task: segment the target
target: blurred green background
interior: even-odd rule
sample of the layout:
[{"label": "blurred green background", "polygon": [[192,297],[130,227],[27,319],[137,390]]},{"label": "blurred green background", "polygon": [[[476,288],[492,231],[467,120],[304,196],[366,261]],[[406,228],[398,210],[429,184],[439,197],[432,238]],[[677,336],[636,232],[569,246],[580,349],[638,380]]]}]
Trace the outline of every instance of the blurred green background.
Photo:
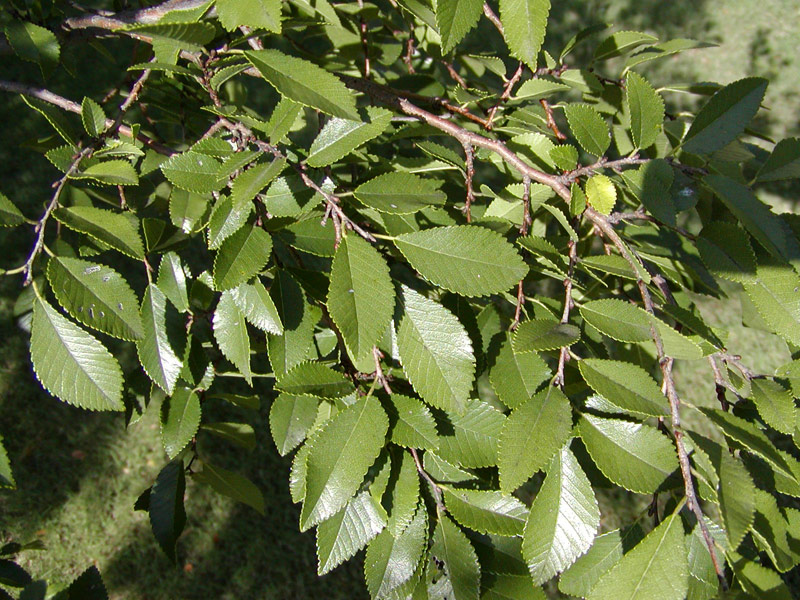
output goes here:
[{"label": "blurred green background", "polygon": [[[92,563],[100,568],[112,598],[157,599],[198,598],[366,598],[359,560],[352,561],[325,577],[317,578],[313,533],[299,534],[297,526],[299,511],[290,501],[287,482],[290,460],[279,458],[269,436],[266,405],[256,414],[220,406],[207,406],[221,416],[250,420],[261,443],[250,455],[211,443],[204,449],[220,464],[249,476],[265,492],[266,516],[188,483],[187,494],[188,525],[179,545],[179,565],[173,566],[161,553],[151,535],[146,513],[132,511],[134,500],[150,484],[165,461],[154,411],[126,432],[122,415],[95,414],[76,409],[44,394],[33,377],[27,356],[27,337],[16,325],[11,311],[22,286],[19,278],[1,277],[0,282],[0,433],[5,439],[19,489],[0,492],[0,538],[40,539],[47,549],[22,555],[21,563],[36,576],[56,581],[71,579]],[[664,39],[687,36],[719,45],[651,64],[642,69],[655,85],[693,81],[729,82],[748,75],[766,76],[771,80],[759,126],[776,139],[800,134],[800,4],[795,0],[573,0],[554,3],[546,47],[557,49],[585,24],[601,21],[653,33]],[[43,131],[42,120],[9,93],[0,95],[0,189],[33,218],[40,212],[57,172],[39,153],[18,146]],[[740,327],[739,303],[704,300],[700,304],[714,322],[733,327],[729,350],[755,358],[754,369],[769,372],[789,358],[788,349],[777,337]],[[61,72],[47,85],[78,102],[85,94],[99,100],[106,92],[102,82],[118,81],[127,56],[119,55],[119,66],[102,66],[98,60],[78,65],[74,80]],[[680,364],[677,371],[680,389],[693,403],[704,404],[714,397],[706,362]],[[31,242],[30,230],[1,231],[2,267],[16,266],[23,260]],[[777,186],[761,191],[761,196],[784,210],[794,208],[798,188]],[[36,82],[35,73],[8,60],[0,66],[0,78]],[[601,507],[620,509],[616,498],[601,498]]]}]

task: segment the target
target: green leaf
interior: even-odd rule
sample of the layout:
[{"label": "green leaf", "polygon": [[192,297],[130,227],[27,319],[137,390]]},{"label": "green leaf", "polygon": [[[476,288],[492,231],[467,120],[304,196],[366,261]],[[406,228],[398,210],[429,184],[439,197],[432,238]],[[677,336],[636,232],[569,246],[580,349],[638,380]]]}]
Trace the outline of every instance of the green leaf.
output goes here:
[{"label": "green leaf", "polygon": [[409,262],[424,278],[441,287],[465,296],[484,296],[508,290],[527,274],[528,268],[512,245],[495,232],[481,227],[462,225],[464,226],[437,227],[400,235],[393,241]]},{"label": "green leaf", "polygon": [[313,330],[321,315],[320,310],[308,303],[302,289],[293,277],[283,270],[278,270],[270,289],[270,295],[274,302],[284,328],[284,333],[280,336],[270,335],[268,341],[270,364],[277,377],[281,377],[287,371],[306,359],[314,339]]},{"label": "green leaf", "polygon": [[181,189],[196,193],[209,193],[221,190],[226,185],[226,180],[218,177],[218,173],[221,164],[213,157],[190,150],[182,153],[173,155],[166,161],[160,165],[160,169],[166,178],[175,186]]},{"label": "green leaf", "polygon": [[672,166],[665,159],[652,159],[635,170],[626,170],[621,173],[622,178],[636,198],[640,201],[650,214],[660,221],[668,225],[677,226],[677,210],[670,191],[674,180],[674,174]]},{"label": "green leaf", "polygon": [[447,510],[454,519],[463,526],[482,533],[492,533],[505,536],[521,535],[529,512],[525,505],[515,498],[495,490],[473,490],[444,487],[444,498]]},{"label": "green leaf", "polygon": [[209,201],[206,195],[197,194],[173,187],[170,197],[169,211],[172,224],[180,229],[186,234],[190,234],[200,230],[206,223],[209,210]]},{"label": "green leaf", "polygon": [[116,186],[120,185],[125,186],[133,186],[138,185],[139,181],[137,172],[127,160],[110,160],[93,164],[87,167],[81,171],[70,176],[71,179],[91,179],[99,183]]},{"label": "green leaf", "polygon": [[381,134],[390,124],[392,113],[388,110],[380,108],[366,107],[367,121],[334,118],[328,121],[313,142],[306,160],[309,166],[317,168],[329,165],[338,161],[360,146]]},{"label": "green leaf", "polygon": [[[108,600],[108,594],[104,583],[97,567],[93,565],[87,569],[71,582],[67,590],[67,596],[66,600]],[[56,595],[57,600],[63,600],[60,595]]]},{"label": "green leaf", "polygon": [[800,138],[790,138],[779,141],[774,147],[772,152],[759,171],[755,179],[760,182],[775,181],[800,178]]},{"label": "green leaf", "polygon": [[173,460],[161,470],[149,494],[149,518],[154,536],[164,552],[172,561],[176,562],[176,548],[177,540],[184,528],[186,521],[186,516],[184,506],[185,480],[183,460]]},{"label": "green leaf", "polygon": [[314,397],[282,393],[275,398],[270,408],[269,423],[271,434],[280,455],[285,456],[305,440],[308,433],[315,421],[320,401]]},{"label": "green leaf", "polygon": [[84,97],[81,106],[81,116],[84,128],[90,137],[97,137],[106,129],[106,115],[102,107],[95,101],[88,97]]},{"label": "green leaf", "polygon": [[554,146],[549,153],[552,160],[560,169],[569,171],[575,169],[578,164],[579,156],[577,148],[570,144],[561,144],[563,145]]},{"label": "green leaf", "polygon": [[602,577],[587,596],[587,600],[684,600],[688,589],[688,574],[689,570],[684,542],[684,536],[681,518],[676,513],[668,517]]},{"label": "green leaf", "polygon": [[792,393],[778,382],[773,380],[756,378],[751,380],[752,398],[759,414],[765,423],[777,431],[789,435],[794,432],[796,420],[796,408]]},{"label": "green leaf", "polygon": [[109,267],[75,258],[55,256],[48,262],[47,271],[48,280],[58,301],[73,318],[86,325],[115,337],[129,341],[142,338],[144,331],[138,308],[138,299],[121,275]]},{"label": "green leaf", "polygon": [[548,465],[553,456],[568,440],[572,429],[571,407],[569,401],[561,391],[553,386],[549,386],[520,406],[513,410],[507,418],[500,435],[498,450],[498,460],[500,489],[507,493],[513,492],[538,471]]},{"label": "green leaf", "polygon": [[74,130],[71,123],[60,110],[48,103],[33,97],[23,95],[22,100],[30,107],[41,114],[56,131],[67,143],[70,147],[75,147],[77,142],[77,134]]},{"label": "green leaf", "polygon": [[593,461],[607,478],[621,487],[637,493],[648,494],[655,492],[667,476],[679,467],[674,445],[656,429],[647,425],[615,419],[600,418],[589,414],[584,414],[581,419],[579,429],[581,437]]},{"label": "green leaf", "polygon": [[365,580],[372,598],[382,598],[412,578],[422,555],[427,537],[427,510],[423,504],[417,510],[410,524],[401,532],[396,534],[389,528],[385,529],[368,545],[364,561]]},{"label": "green leaf", "polygon": [[543,78],[534,78],[524,81],[517,89],[513,99],[520,100],[534,100],[543,97],[547,97],[554,93],[570,90],[569,86]]},{"label": "green leaf", "polygon": [[323,399],[334,399],[346,396],[353,392],[353,386],[350,380],[343,374],[317,362],[303,362],[294,367],[285,374],[279,377],[276,383],[276,388],[291,394],[309,395]]},{"label": "green leaf", "polygon": [[173,252],[167,252],[163,257],[159,266],[158,278],[157,282],[160,289],[178,311],[185,312],[189,310],[189,306],[188,293],[186,281],[186,270],[179,255]]},{"label": "green leaf", "polygon": [[254,429],[251,425],[243,423],[231,422],[217,422],[201,425],[202,429],[212,434],[249,451],[254,450],[257,443]]},{"label": "green leaf", "polygon": [[776,448],[763,431],[753,424],[742,418],[725,411],[702,407],[698,409],[728,437],[742,445],[748,450],[762,458],[791,479],[795,479],[794,472],[787,460]]},{"label": "green leaf", "polygon": [[265,332],[277,335],[282,335],[284,330],[276,307],[268,291],[259,280],[255,279],[252,283],[244,283],[230,290],[231,297],[248,322]]},{"label": "green leaf", "polygon": [[319,524],[317,531],[317,554],[318,560],[317,575],[324,575],[354,556],[357,552],[363,548],[383,530],[386,524],[385,517],[381,514],[382,510],[369,492],[365,490],[348,501],[345,507],[329,519]]},{"label": "green leaf", "polygon": [[388,486],[386,490],[375,490],[376,484],[372,484],[371,488],[373,496],[377,498],[381,497],[384,506],[390,511],[387,526],[395,536],[399,535],[411,524],[418,506],[420,497],[420,479],[415,460],[409,452],[402,452],[399,457],[395,454],[395,459],[391,462],[390,469],[386,469]]},{"label": "green leaf", "polygon": [[665,114],[664,101],[647,80],[631,70],[627,75],[625,88],[627,105],[631,123],[631,133],[636,148],[647,148],[653,144],[662,128]]},{"label": "green leaf", "polygon": [[212,23],[202,22],[168,22],[163,21],[156,23],[136,24],[125,28],[124,31],[145,35],[153,39],[155,48],[159,43],[180,44],[180,49],[198,52],[202,52],[205,45],[214,38],[216,31]]},{"label": "green leaf", "polygon": [[622,558],[624,549],[641,540],[643,533],[638,525],[634,525],[623,533],[619,529],[597,536],[588,552],[580,557],[574,564],[560,575],[558,588],[562,593],[583,598],[589,595],[590,591],[601,577]]},{"label": "green leaf", "polygon": [[766,552],[779,572],[786,572],[794,568],[800,560],[800,556],[796,551],[795,533],[799,512],[795,509],[778,506],[776,499],[772,494],[762,490],[757,490],[756,501],[756,513],[751,532],[757,545]]},{"label": "green leaf", "polygon": [[442,206],[446,200],[446,194],[438,189],[440,184],[430,179],[425,179],[414,174],[400,171],[382,174],[362,184],[355,190],[354,195],[361,203],[378,211],[393,214],[409,214],[433,206]]},{"label": "green leaf", "polygon": [[222,353],[236,368],[252,387],[252,372],[250,366],[250,341],[246,323],[245,315],[238,306],[231,291],[223,292],[215,310],[212,322],[214,337]]},{"label": "green leaf", "polygon": [[26,220],[24,216],[20,211],[8,197],[1,193],[0,194],[0,226],[5,227],[11,226],[12,227],[24,223]]},{"label": "green leaf", "polygon": [[202,470],[193,474],[193,478],[197,481],[207,485],[219,493],[245,504],[253,508],[263,516],[265,512],[265,502],[261,490],[247,478],[237,473],[232,472],[204,461]]},{"label": "green leaf", "polygon": [[477,400],[470,400],[463,415],[451,416],[452,435],[440,435],[440,445],[438,453],[443,459],[455,465],[470,468],[477,468],[497,465],[498,443],[506,418],[502,413],[487,403]]},{"label": "green leaf", "polygon": [[616,189],[612,181],[606,175],[598,174],[591,177],[586,181],[585,188],[585,192],[588,203],[600,213],[607,216],[610,215],[617,201],[617,196]]},{"label": "green leaf", "polygon": [[355,97],[337,77],[309,61],[288,55],[274,49],[252,51],[245,51],[245,56],[269,83],[283,96],[300,103],[337,117],[358,121],[359,117],[356,110]]},{"label": "green leaf", "polygon": [[503,26],[505,39],[511,54],[526,63],[535,72],[537,65],[537,58],[545,37],[548,17],[551,5],[550,0],[500,0],[500,15]]},{"label": "green leaf", "polygon": [[402,290],[403,296],[404,314],[397,331],[397,346],[403,368],[415,391],[429,404],[450,412],[463,412],[472,386],[476,363],[470,338],[465,329],[455,316],[439,304],[404,286]]},{"label": "green leaf", "polygon": [[277,234],[290,245],[305,252],[319,256],[332,257],[335,252],[335,227],[329,220],[324,227],[320,223],[321,213],[312,213],[309,218],[291,224]]},{"label": "green leaf", "polygon": [[452,587],[454,600],[478,600],[481,571],[474,548],[462,530],[447,516],[440,512],[438,522],[434,531],[431,552],[443,562],[445,571]]},{"label": "green leaf", "polygon": [[61,315],[40,297],[33,302],[30,351],[35,375],[45,389],[61,400],[73,405],[92,410],[123,410],[122,395],[123,377],[119,364],[109,351],[94,337]]},{"label": "green leaf", "polygon": [[170,459],[176,458],[195,436],[199,428],[201,417],[201,407],[199,398],[195,392],[185,387],[178,387],[170,397],[164,400],[161,409],[161,433],[162,443],[167,454]]},{"label": "green leaf", "polygon": [[282,141],[284,137],[288,134],[297,118],[304,108],[301,104],[283,96],[275,108],[274,108],[267,126],[270,144],[276,145]]},{"label": "green leaf", "polygon": [[13,476],[9,459],[3,443],[3,437],[0,435],[0,488],[16,488],[16,483]]},{"label": "green leaf", "polygon": [[739,80],[728,85],[717,91],[698,113],[682,142],[682,146],[685,151],[695,154],[709,154],[723,148],[733,141],[743,132],[757,112],[766,92],[768,81],[762,78],[752,77]]},{"label": "green leaf", "polygon": [[392,318],[395,302],[395,293],[387,264],[379,252],[359,235],[348,235],[340,243],[331,265],[327,304],[330,315],[341,334],[351,358],[357,361],[370,356],[373,347],[384,333]]},{"label": "green leaf", "polygon": [[687,557],[689,568],[689,588],[686,600],[708,600],[718,595],[719,581],[707,546],[699,526],[695,526],[692,532],[685,537],[685,543],[687,550]]},{"label": "green leaf", "polygon": [[436,24],[441,37],[441,54],[448,54],[477,23],[482,12],[483,4],[480,0],[437,0],[435,5],[436,17]]},{"label": "green leaf", "polygon": [[241,26],[245,26],[255,29],[264,29],[277,34],[281,34],[281,12],[282,4],[280,0],[216,0],[215,4],[220,22],[226,30],[232,31]]},{"label": "green leaf", "polygon": [[272,240],[269,234],[259,227],[252,225],[246,225],[224,242],[217,253],[214,263],[213,276],[215,287],[221,291],[231,289],[245,282],[262,270],[269,260],[272,249]]},{"label": "green leaf", "polygon": [[634,31],[619,31],[611,35],[602,41],[595,50],[594,60],[599,61],[623,55],[628,53],[643,45],[651,45],[659,40],[658,38],[642,32]]},{"label": "green leaf", "polygon": [[722,222],[712,222],[705,226],[697,240],[697,246],[702,260],[711,273],[719,277],[742,283],[754,282],[756,278],[756,258],[747,235],[741,228],[734,224]]},{"label": "green leaf", "polygon": [[[262,196],[262,200],[265,208],[273,217],[299,217],[307,214],[321,201],[322,196],[309,188],[297,177],[289,175],[279,177],[273,182]],[[324,191],[333,192],[333,186],[330,179],[325,179],[321,187]]]},{"label": "green leaf", "polygon": [[707,457],[717,476],[716,493],[722,519],[730,548],[735,549],[739,546],[753,523],[755,513],[756,495],[756,488],[750,475],[740,459],[732,455],[726,447],[696,434],[691,434],[691,438],[695,445],[699,447],[699,452]]},{"label": "green leaf", "polygon": [[248,204],[273,180],[281,173],[287,162],[284,158],[277,158],[269,163],[259,163],[240,173],[233,181],[231,188],[231,199],[234,212],[245,212],[244,207]]},{"label": "green leaf", "polygon": [[602,156],[608,148],[611,142],[610,132],[607,123],[596,109],[587,104],[568,104],[564,108],[569,126],[575,138],[584,150],[593,155]]},{"label": "green leaf", "polygon": [[514,352],[519,353],[552,350],[572,345],[580,339],[580,331],[576,326],[566,323],[561,323],[553,318],[542,318],[525,321],[519,324],[512,337],[512,344]]},{"label": "green leaf", "polygon": [[774,256],[792,264],[796,270],[800,270],[797,259],[800,248],[796,239],[784,224],[780,217],[774,214],[769,206],[760,201],[749,188],[727,177],[720,175],[710,175],[705,177],[704,181],[754,238]]},{"label": "green leaf", "polygon": [[551,377],[551,372],[545,361],[535,352],[514,352],[510,335],[503,344],[496,359],[490,371],[490,383],[500,400],[508,407],[514,409],[525,403],[533,394],[542,382]]},{"label": "green leaf", "polygon": [[75,206],[71,207],[60,207],[53,213],[56,219],[71,229],[87,235],[108,245],[122,253],[138,260],[144,259],[144,248],[138,230],[138,219],[128,214],[122,214],[89,206]]},{"label": "green leaf", "polygon": [[622,361],[589,358],[579,361],[579,367],[582,377],[591,388],[611,403],[627,411],[648,416],[668,416],[670,412],[668,402],[658,385],[646,371],[637,365]]},{"label": "green leaf", "polygon": [[800,277],[787,267],[777,264],[762,264],[757,267],[757,278],[755,282],[745,284],[744,289],[760,315],[771,331],[782,337],[788,342],[795,345],[800,345],[800,297],[796,291],[800,285]]},{"label": "green leaf", "polygon": [[24,60],[38,64],[44,77],[46,78],[58,67],[60,56],[60,46],[57,38],[52,32],[45,28],[30,22],[16,21],[6,23],[5,34],[9,43],[15,54]]},{"label": "green leaf", "polygon": [[526,524],[523,537],[522,552],[535,584],[540,585],[570,566],[591,547],[600,523],[600,512],[590,483],[571,451],[566,446],[552,458],[544,483],[534,499]]},{"label": "green leaf", "polygon": [[601,299],[587,302],[580,307],[580,314],[587,323],[605,335],[620,342],[642,342],[651,340],[651,321],[649,315],[639,307],[619,299]]},{"label": "green leaf", "polygon": [[307,457],[306,490],[300,521],[302,531],[331,517],[344,507],[360,485],[369,468],[374,462],[384,445],[389,423],[385,413],[375,398],[366,397],[357,401],[331,419],[314,439]]},{"label": "green leaf", "polygon": [[172,394],[183,367],[183,362],[174,351],[169,341],[166,318],[166,297],[157,285],[151,283],[146,290],[142,303],[142,318],[144,325],[144,336],[136,343],[139,360],[144,370],[150,378],[154,382],[168,394]]},{"label": "green leaf", "polygon": [[391,442],[404,447],[432,450],[437,450],[439,446],[439,439],[433,416],[427,406],[415,398],[393,393],[390,398],[393,410],[389,411],[392,424],[390,432]]}]

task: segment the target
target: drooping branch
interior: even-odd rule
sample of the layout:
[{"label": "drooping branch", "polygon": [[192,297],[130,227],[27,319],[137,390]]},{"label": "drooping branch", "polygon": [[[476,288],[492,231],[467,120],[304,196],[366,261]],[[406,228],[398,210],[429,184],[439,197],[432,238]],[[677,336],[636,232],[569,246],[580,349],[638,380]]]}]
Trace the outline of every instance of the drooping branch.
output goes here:
[{"label": "drooping branch", "polygon": [[558,140],[563,141],[567,139],[567,136],[561,132],[555,120],[553,111],[551,106],[546,99],[542,98],[539,102],[545,112],[546,118],[546,123],[548,127],[553,133]]},{"label": "drooping branch", "polygon": [[497,29],[501,36],[504,36],[504,28],[500,19],[497,15],[492,9],[486,1],[483,6],[483,10],[484,14],[495,27]]},{"label": "drooping branch", "polygon": [[95,29],[114,30],[129,26],[133,24],[144,24],[155,23],[168,13],[177,10],[191,10],[207,4],[207,0],[169,0],[161,4],[147,8],[116,13],[105,11],[69,18],[62,23],[62,28],[66,30]]},{"label": "drooping branch", "polygon": [[467,142],[463,142],[463,146],[465,154],[465,173],[466,195],[465,206],[464,210],[467,222],[470,223],[472,219],[471,216],[471,207],[475,197],[474,196],[473,182],[475,170],[474,167],[474,151],[471,145]]},{"label": "drooping branch", "polygon": [[604,169],[610,169],[618,173],[625,166],[644,164],[651,159],[641,158],[635,153],[634,155],[611,161],[609,161],[606,157],[602,157],[595,163],[575,169],[566,173],[559,178],[563,184],[569,185],[581,177],[592,175]]}]

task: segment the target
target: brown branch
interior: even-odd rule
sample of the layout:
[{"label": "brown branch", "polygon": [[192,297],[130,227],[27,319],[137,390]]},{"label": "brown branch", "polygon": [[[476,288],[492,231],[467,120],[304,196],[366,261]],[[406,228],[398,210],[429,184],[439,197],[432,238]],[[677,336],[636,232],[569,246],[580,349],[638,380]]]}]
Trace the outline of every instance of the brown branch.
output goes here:
[{"label": "brown branch", "polygon": [[[683,441],[683,433],[680,416],[680,400],[675,387],[673,372],[674,359],[666,355],[661,337],[655,326],[651,324],[651,335],[656,347],[656,352],[662,374],[662,390],[670,405],[671,425],[679,462],[688,507],[695,515],[718,578],[723,589],[727,589],[727,582],[716,552],[715,544],[704,521],[704,516],[697,497],[692,477],[689,456]],[[606,218],[589,207],[585,213],[597,227],[617,248],[629,261],[636,258],[628,257],[628,251],[621,239]],[[646,311],[655,319],[655,312],[651,294],[645,282],[639,277],[637,284]],[[664,296],[669,300],[673,297],[667,288]],[[666,282],[662,280],[659,285],[666,286]]]},{"label": "brown branch", "polygon": [[608,222],[615,225],[622,221],[642,220],[654,223],[667,228],[691,240],[696,240],[698,237],[682,227],[669,225],[662,222],[644,212],[644,209],[641,208],[633,212],[616,212],[609,215]]},{"label": "brown branch", "polygon": [[651,159],[641,158],[636,153],[634,155],[613,161],[609,161],[606,157],[602,157],[594,164],[577,168],[565,173],[559,178],[562,183],[569,185],[581,177],[595,174],[597,172],[604,169],[611,169],[618,173],[624,166],[644,164]]},{"label": "brown branch", "polygon": [[383,356],[382,352],[375,346],[373,346],[372,353],[374,358],[376,370],[375,371],[375,378],[382,386],[385,392],[390,395],[393,393],[391,388],[381,366],[381,360]]},{"label": "brown branch", "polygon": [[432,490],[437,509],[441,512],[445,510],[445,506],[442,497],[442,491],[440,487],[424,469],[417,452],[415,448],[408,448],[412,456],[419,474],[430,486]]},{"label": "brown branch", "polygon": [[403,60],[406,65],[409,74],[415,74],[415,70],[412,63],[412,59],[414,52],[414,43],[413,32],[409,37],[406,43],[406,51],[404,55]]},{"label": "brown branch", "polygon": [[567,139],[566,135],[560,131],[555,120],[552,108],[546,99],[542,98],[539,101],[545,112],[546,116],[546,124],[553,132],[557,139],[563,141]]},{"label": "brown branch", "polygon": [[134,24],[143,24],[154,23],[158,21],[169,12],[176,10],[187,10],[200,7],[206,4],[208,0],[170,0],[156,6],[138,10],[127,11],[116,13],[106,11],[70,18],[61,23],[64,30],[77,30],[94,28],[108,30],[116,30]]},{"label": "brown branch", "polygon": [[[575,265],[577,261],[577,243],[571,239],[568,243],[568,257],[569,263],[567,277],[563,282],[565,290],[564,306],[560,323],[565,324],[569,322],[570,314],[574,304],[572,297],[573,282]],[[564,372],[565,366],[569,359],[570,346],[566,346],[560,349],[558,366],[556,375],[553,380],[553,384],[563,389],[564,381]]]},{"label": "brown branch", "polygon": [[530,205],[530,198],[531,180],[526,174],[523,178],[523,211],[522,224],[519,231],[521,236],[527,236],[532,224],[532,219]]},{"label": "brown branch", "polygon": [[472,145],[468,142],[462,142],[465,154],[465,159],[466,167],[465,171],[466,193],[466,198],[464,210],[467,222],[470,223],[472,219],[471,216],[471,207],[475,198],[473,186],[474,171],[474,151]]},{"label": "brown branch", "polygon": [[[80,105],[72,101],[43,88],[38,88],[15,82],[0,80],[0,90],[16,93],[36,98],[63,109],[77,114],[81,114],[82,110]],[[141,133],[135,137],[146,146],[161,154],[169,156],[175,151]],[[118,131],[128,137],[133,137],[133,132],[130,127],[123,125],[119,125]],[[115,121],[109,118],[105,123],[107,128],[111,128],[115,125]]]},{"label": "brown branch", "polygon": [[497,29],[501,36],[504,36],[504,29],[501,21],[491,8],[487,2],[483,6],[483,13],[495,27]]},{"label": "brown branch", "polygon": [[369,45],[367,35],[367,24],[363,16],[359,16],[360,21],[359,25],[362,49],[364,54],[364,78],[369,79],[371,75],[370,59],[369,50]]},{"label": "brown branch", "polygon": [[466,90],[468,87],[466,80],[456,71],[452,63],[442,60],[441,62],[445,67],[448,73],[453,80]]},{"label": "brown branch", "polygon": [[522,62],[520,61],[515,71],[508,80],[500,97],[496,103],[491,109],[486,120],[488,121],[487,129],[491,129],[493,125],[493,121],[496,113],[500,106],[506,102],[510,97],[513,88],[522,76],[524,66]]},{"label": "brown branch", "polygon": [[520,323],[522,310],[524,305],[525,299],[523,287],[524,278],[518,282],[517,297],[515,312],[514,318],[511,325],[509,329],[512,331],[516,329]]}]

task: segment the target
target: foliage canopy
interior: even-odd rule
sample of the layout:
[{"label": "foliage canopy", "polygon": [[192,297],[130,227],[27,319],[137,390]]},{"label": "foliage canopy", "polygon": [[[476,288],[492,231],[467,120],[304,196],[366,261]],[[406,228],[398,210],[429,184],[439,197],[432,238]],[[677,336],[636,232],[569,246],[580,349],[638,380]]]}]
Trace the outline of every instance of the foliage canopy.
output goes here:
[{"label": "foliage canopy", "polygon": [[[29,258],[3,275],[21,277],[20,325],[29,331],[32,371],[45,389],[65,402],[91,410],[124,411],[127,426],[158,410],[166,465],[133,507],[148,512],[156,542],[175,561],[190,502],[184,507],[186,485],[206,485],[263,513],[263,492],[243,475],[216,465],[202,446],[205,436],[220,436],[246,453],[261,442],[247,423],[209,421],[207,403],[229,403],[248,411],[266,403],[272,439],[280,455],[293,455],[288,487],[300,510],[299,528],[316,531],[320,575],[364,551],[365,585],[373,598],[539,599],[549,581],[563,593],[589,599],[707,600],[732,587],[740,597],[792,597],[781,577],[800,562],[800,432],[796,399],[800,394],[800,358],[771,373],[757,373],[727,348],[727,333],[697,307],[700,296],[741,298],[746,326],[769,330],[800,352],[800,218],[775,212],[756,195],[765,183],[800,178],[800,140],[771,141],[753,128],[768,82],[756,76],[731,83],[656,86],[642,74],[646,64],[705,44],[592,25],[557,49],[545,43],[550,0],[410,0],[330,3],[325,0],[172,0],[161,5],[120,13],[79,12],[73,3],[12,2],[0,12],[9,52],[38,66],[46,82],[55,69],[72,70],[75,45],[90,42],[102,60],[121,47],[132,55],[107,98],[67,99],[39,86],[0,80],[0,90],[17,94],[50,125],[50,135],[33,143],[59,172],[42,213],[31,219],[13,203],[14,190],[0,194],[0,225],[34,229]],[[653,500],[635,520],[609,532],[597,499],[612,490]],[[704,361],[716,390],[715,399],[677,392],[675,361]],[[4,558],[0,583],[38,594],[14,562]],[[0,487],[15,486],[10,463],[0,445]],[[700,98],[696,115],[677,109],[679,91]],[[94,597],[106,596],[96,571],[89,571]]]}]

